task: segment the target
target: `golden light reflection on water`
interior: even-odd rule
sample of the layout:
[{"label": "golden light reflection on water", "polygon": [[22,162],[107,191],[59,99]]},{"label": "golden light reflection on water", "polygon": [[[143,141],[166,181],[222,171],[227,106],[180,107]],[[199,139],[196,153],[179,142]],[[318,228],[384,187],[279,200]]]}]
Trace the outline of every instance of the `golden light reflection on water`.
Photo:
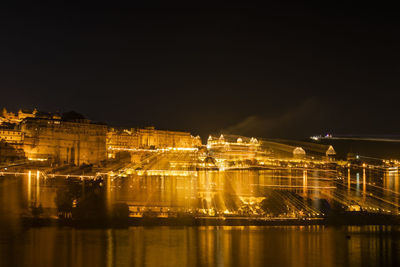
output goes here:
[{"label": "golden light reflection on water", "polygon": [[128,229],[103,229],[81,230],[66,228],[33,228],[16,234],[14,242],[4,243],[4,235],[0,237],[0,262],[5,266],[134,266],[298,266],[392,266],[400,261],[400,247],[396,245],[400,240],[400,228],[379,226],[329,228],[321,226],[263,227],[259,226],[235,227],[231,226],[221,227],[210,227],[132,227]]},{"label": "golden light reflection on water", "polygon": [[262,200],[269,196],[271,188],[279,190],[289,188],[294,192],[302,193],[303,195],[316,197],[320,196],[319,191],[326,187],[328,191],[334,189],[332,181],[327,175],[312,171],[312,177],[308,178],[308,171],[286,171],[265,170],[261,171],[238,170],[234,171],[198,171],[197,175],[186,177],[166,175],[157,176],[151,175],[143,175],[139,176],[134,174],[121,178],[115,177],[111,179],[111,189],[107,187],[107,197],[113,202],[124,202],[129,204],[134,216],[140,216],[143,211],[163,212],[170,211],[194,211],[213,216],[217,213],[229,214],[241,212],[250,205],[258,209]]},{"label": "golden light reflection on water", "polygon": [[[106,175],[103,183],[105,187],[107,208],[111,210],[114,203],[124,203],[129,204],[132,218],[143,216],[144,212],[152,212],[161,217],[176,216],[177,212],[189,212],[201,216],[276,216],[293,218],[304,216],[318,216],[324,213],[322,204],[318,200],[329,201],[328,205],[333,206],[336,202],[351,211],[365,210],[371,212],[399,214],[400,189],[398,171],[378,171],[366,168],[356,170],[344,169],[343,176],[338,176],[336,172],[329,170],[306,168],[301,169],[288,168],[284,169],[244,170],[228,170],[224,171],[204,170],[196,171],[196,175],[183,176],[179,175],[138,175],[134,173],[122,177]],[[14,187],[15,194],[21,196],[20,202],[10,204],[20,206],[14,210],[26,209],[22,212],[29,213],[28,207],[42,205],[46,216],[56,216],[55,200],[57,188],[64,182],[63,178],[58,178],[57,184],[54,178],[47,178],[34,170],[23,175],[8,175],[5,179],[22,181],[20,186]],[[289,211],[279,211],[278,215],[261,210],[263,200],[267,201],[275,199],[275,204],[284,203]],[[85,194],[85,186],[82,178],[82,194]],[[2,205],[10,205],[9,201],[5,198]]]},{"label": "golden light reflection on water", "polygon": [[31,200],[31,192],[32,188],[31,190],[32,178],[32,174],[30,170],[28,173],[28,174],[27,195],[27,199],[28,205],[26,206],[30,206]]},{"label": "golden light reflection on water", "polygon": [[367,191],[366,187],[367,189],[366,173],[365,166],[363,169],[363,202],[367,201],[366,200]]}]

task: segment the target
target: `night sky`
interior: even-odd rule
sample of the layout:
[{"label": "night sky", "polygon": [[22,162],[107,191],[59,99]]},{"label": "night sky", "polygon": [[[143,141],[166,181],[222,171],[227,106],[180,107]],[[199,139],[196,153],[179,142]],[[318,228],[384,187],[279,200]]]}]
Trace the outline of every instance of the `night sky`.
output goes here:
[{"label": "night sky", "polygon": [[6,7],[0,8],[0,106],[16,111],[20,108],[37,108],[44,111],[77,111],[91,119],[117,126],[153,126],[163,129],[187,130],[204,138],[210,133],[226,132],[259,137],[301,138],[316,134],[344,134],[393,135],[400,134],[399,111],[400,81],[400,25],[397,10],[392,7],[353,5],[349,2],[342,5],[271,5],[266,8],[233,6],[215,9],[128,7],[113,7],[108,5],[33,6],[22,8]]}]

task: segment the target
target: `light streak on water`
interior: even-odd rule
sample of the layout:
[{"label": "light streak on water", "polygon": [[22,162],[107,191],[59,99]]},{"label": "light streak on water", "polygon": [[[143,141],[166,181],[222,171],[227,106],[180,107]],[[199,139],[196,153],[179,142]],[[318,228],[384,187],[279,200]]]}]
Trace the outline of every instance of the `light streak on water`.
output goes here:
[{"label": "light streak on water", "polygon": [[152,153],[138,163],[130,163],[118,170],[90,175],[62,174],[52,174],[36,171],[36,180],[32,181],[32,171],[17,173],[3,173],[8,177],[28,177],[26,194],[29,207],[32,200],[36,206],[40,204],[46,209],[54,212],[54,200],[58,184],[81,183],[82,194],[86,194],[84,180],[104,179],[106,206],[109,212],[115,203],[127,203],[134,216],[141,216],[147,211],[155,212],[161,216],[170,216],[175,212],[187,212],[193,214],[208,216],[278,216],[292,218],[304,216],[319,216],[329,211],[330,207],[338,205],[347,210],[363,210],[382,213],[398,213],[400,197],[398,175],[397,171],[386,172],[362,168],[362,179],[358,169],[343,168],[343,175],[335,169],[327,169],[306,167],[300,168],[285,167],[253,170],[249,169],[227,169],[223,171],[216,169],[198,169],[197,153],[185,152],[172,152]]},{"label": "light streak on water", "polygon": [[28,180],[27,191],[27,195],[28,207],[30,206],[31,200],[31,193],[32,177],[31,177],[32,175],[30,170],[28,173]]}]

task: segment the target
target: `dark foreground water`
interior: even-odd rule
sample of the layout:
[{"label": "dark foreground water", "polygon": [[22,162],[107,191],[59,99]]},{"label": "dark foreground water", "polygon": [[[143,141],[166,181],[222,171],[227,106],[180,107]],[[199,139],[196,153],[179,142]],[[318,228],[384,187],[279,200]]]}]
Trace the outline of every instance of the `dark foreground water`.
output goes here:
[{"label": "dark foreground water", "polygon": [[359,226],[336,227],[312,226],[287,226],[283,227],[259,226],[235,227],[223,226],[225,227],[132,227],[128,229],[81,229],[50,227],[13,230],[0,232],[0,266],[126,266],[283,266],[400,266],[400,228],[393,226]]}]

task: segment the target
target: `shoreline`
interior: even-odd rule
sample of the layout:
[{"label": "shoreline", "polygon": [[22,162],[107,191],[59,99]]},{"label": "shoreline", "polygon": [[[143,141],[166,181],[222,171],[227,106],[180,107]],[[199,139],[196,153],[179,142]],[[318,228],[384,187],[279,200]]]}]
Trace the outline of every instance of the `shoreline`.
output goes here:
[{"label": "shoreline", "polygon": [[364,213],[356,214],[340,214],[323,218],[301,219],[278,219],[256,218],[239,218],[235,217],[227,218],[218,217],[212,218],[197,218],[188,216],[171,218],[145,217],[138,218],[132,217],[127,219],[113,220],[102,219],[90,220],[78,220],[70,219],[66,220],[53,218],[43,218],[25,217],[21,219],[22,225],[26,227],[66,226],[77,228],[124,228],[136,226],[147,226],[151,227],[156,226],[303,226],[320,225],[331,226],[352,225],[356,226],[373,225],[400,225],[400,216],[392,215],[380,215]]}]

